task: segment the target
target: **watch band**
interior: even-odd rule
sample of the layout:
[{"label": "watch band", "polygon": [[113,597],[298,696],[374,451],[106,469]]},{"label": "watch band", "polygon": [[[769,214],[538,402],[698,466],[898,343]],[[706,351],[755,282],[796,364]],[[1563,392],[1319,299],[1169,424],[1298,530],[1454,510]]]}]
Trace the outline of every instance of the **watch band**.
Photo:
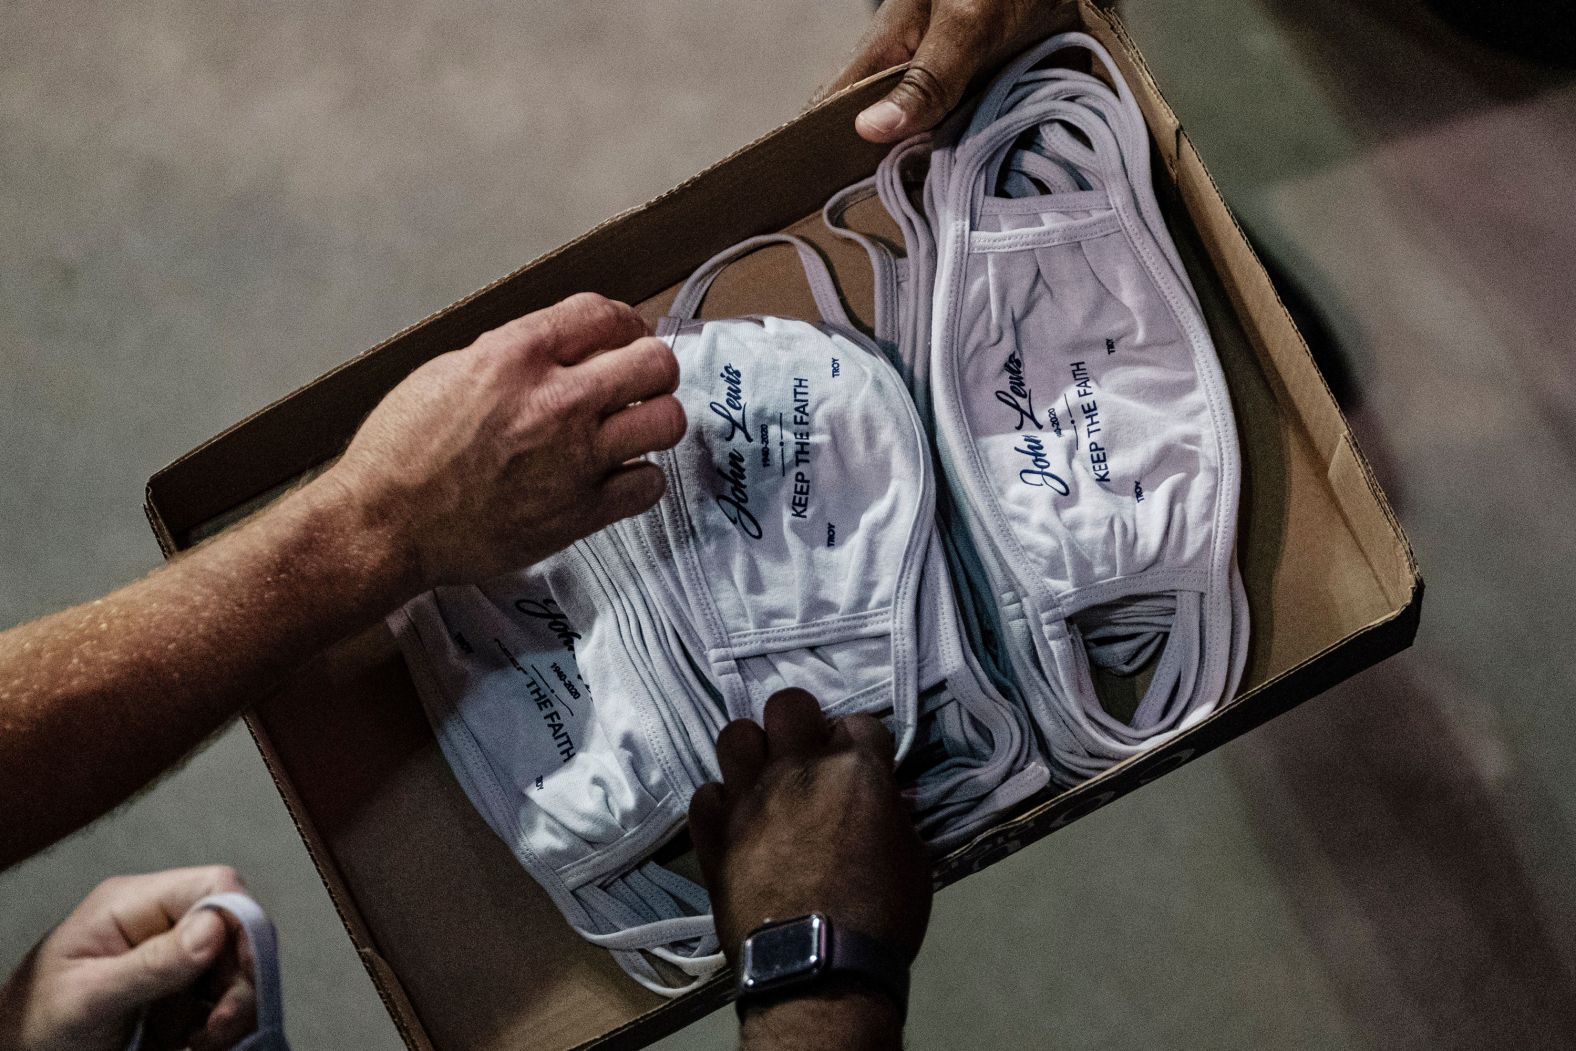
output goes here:
[{"label": "watch band", "polygon": [[[906,1015],[910,964],[907,954],[886,942],[855,930],[841,928],[819,912],[791,920],[765,923],[747,937],[741,957],[735,1005],[742,1019],[748,1008],[780,1002],[821,990],[830,981],[840,979],[850,980],[891,998],[902,1014]],[[761,934],[810,923],[809,930],[821,930],[821,961],[811,971],[765,978],[753,972],[749,963],[752,943]]]},{"label": "watch band", "polygon": [[867,981],[892,997],[906,1015],[910,982],[910,965],[906,956],[889,943],[833,923],[829,932],[830,959],[826,975],[850,975]]}]

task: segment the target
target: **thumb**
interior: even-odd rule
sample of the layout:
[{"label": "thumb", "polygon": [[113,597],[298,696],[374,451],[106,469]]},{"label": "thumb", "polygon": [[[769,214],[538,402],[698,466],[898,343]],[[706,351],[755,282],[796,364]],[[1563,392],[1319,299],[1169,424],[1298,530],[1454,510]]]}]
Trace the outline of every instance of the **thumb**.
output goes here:
[{"label": "thumb", "polygon": [[863,138],[873,142],[891,142],[935,127],[961,99],[970,81],[987,57],[988,50],[984,23],[971,16],[938,14],[932,22],[899,84],[884,98],[863,111],[856,119],[856,129]]},{"label": "thumb", "polygon": [[129,1012],[190,987],[214,963],[227,939],[227,929],[222,918],[210,909],[201,909],[185,916],[173,929],[144,941],[128,952],[102,960],[95,989],[95,1009],[105,1013]]}]

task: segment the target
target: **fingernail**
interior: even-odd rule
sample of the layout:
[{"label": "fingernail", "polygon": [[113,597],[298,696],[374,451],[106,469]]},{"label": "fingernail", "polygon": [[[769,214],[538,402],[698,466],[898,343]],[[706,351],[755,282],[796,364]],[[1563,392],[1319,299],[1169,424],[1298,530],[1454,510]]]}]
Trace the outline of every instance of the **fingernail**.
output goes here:
[{"label": "fingernail", "polygon": [[181,947],[190,955],[196,957],[205,956],[216,950],[223,940],[224,926],[222,919],[209,909],[204,909],[183,918],[179,925],[178,938]]},{"label": "fingernail", "polygon": [[895,102],[887,98],[868,108],[859,115],[857,121],[878,134],[888,134],[900,127],[905,118],[904,110]]}]

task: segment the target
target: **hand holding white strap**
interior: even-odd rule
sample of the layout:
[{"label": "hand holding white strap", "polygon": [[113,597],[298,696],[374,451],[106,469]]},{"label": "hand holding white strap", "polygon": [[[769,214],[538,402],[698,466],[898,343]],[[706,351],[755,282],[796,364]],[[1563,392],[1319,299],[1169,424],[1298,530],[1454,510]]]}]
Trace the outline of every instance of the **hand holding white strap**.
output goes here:
[{"label": "hand holding white strap", "polygon": [[[253,983],[256,1000],[257,1026],[254,1032],[235,1045],[231,1051],[290,1051],[284,1033],[281,988],[276,931],[256,901],[242,893],[228,892],[208,896],[195,903],[189,911],[209,909],[228,914],[238,922],[249,944],[253,961]],[[141,1051],[145,1019],[139,1019],[126,1051]]]}]

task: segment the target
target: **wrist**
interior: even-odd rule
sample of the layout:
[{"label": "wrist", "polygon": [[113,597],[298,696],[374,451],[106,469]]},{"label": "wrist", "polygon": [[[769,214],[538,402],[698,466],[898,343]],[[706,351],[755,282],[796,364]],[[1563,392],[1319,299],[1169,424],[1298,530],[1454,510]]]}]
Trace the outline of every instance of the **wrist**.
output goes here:
[{"label": "wrist", "polygon": [[740,1004],[741,1045],[749,1051],[817,1051],[822,1048],[836,1048],[840,1051],[900,1051],[905,1012],[893,997],[852,976],[833,975],[802,991],[788,990],[776,998]]},{"label": "wrist", "polygon": [[368,601],[380,616],[430,587],[423,572],[407,514],[393,500],[379,499],[336,465],[293,494],[299,510],[305,517],[311,534],[332,546],[347,566],[353,566],[364,583]]}]

